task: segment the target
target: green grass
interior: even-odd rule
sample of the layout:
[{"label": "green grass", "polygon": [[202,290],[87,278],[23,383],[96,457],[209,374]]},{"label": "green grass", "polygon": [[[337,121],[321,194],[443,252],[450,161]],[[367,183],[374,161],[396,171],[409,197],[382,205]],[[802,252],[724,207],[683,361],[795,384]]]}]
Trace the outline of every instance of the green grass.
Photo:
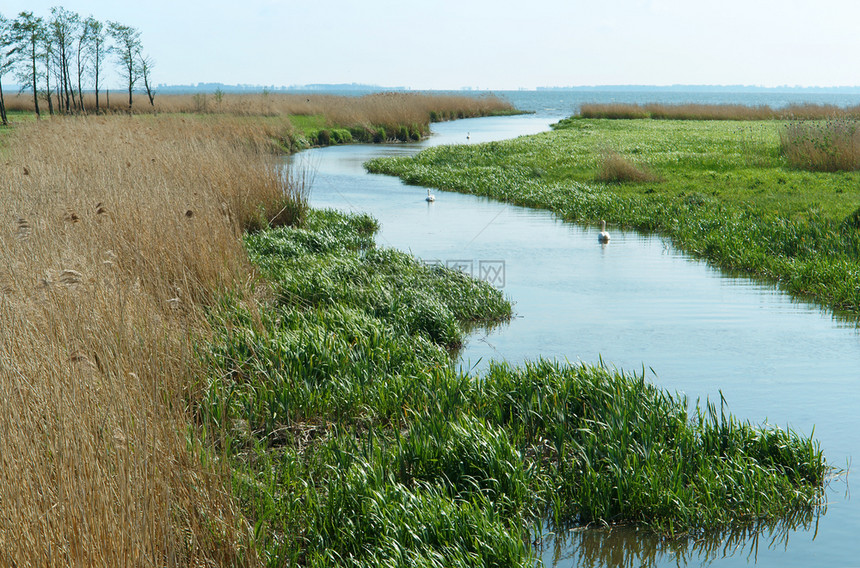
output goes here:
[{"label": "green grass", "polygon": [[597,367],[539,361],[518,367],[495,364],[482,377],[457,372],[450,356],[472,325],[490,325],[510,318],[511,306],[495,288],[444,268],[425,266],[407,254],[374,247],[374,219],[312,210],[303,226],[258,232],[245,238],[249,253],[268,284],[260,310],[247,309],[228,298],[211,315],[216,335],[204,353],[214,372],[205,385],[198,417],[232,466],[235,491],[252,526],[261,560],[268,566],[533,566],[535,559],[530,543],[548,518],[554,528],[595,523],[643,525],[662,535],[700,534],[711,529],[795,516],[818,507],[827,466],[814,440],[794,432],[739,422],[714,405],[694,406],[647,383],[643,377]]},{"label": "green grass", "polygon": [[5,126],[0,125],[0,143],[2,143],[5,137],[12,132],[16,124],[32,122],[36,120],[34,113],[26,113],[22,111],[11,111],[7,109],[7,119],[9,124]]},{"label": "green grass", "polygon": [[[370,171],[401,176],[406,182],[486,196],[530,207],[550,209],[567,221],[592,222],[605,218],[610,225],[666,234],[681,248],[726,269],[741,271],[777,282],[790,291],[839,310],[860,313],[860,236],[857,219],[860,206],[860,172],[813,172],[790,167],[780,148],[780,132],[786,125],[777,121],[670,121],[587,119],[576,118],[562,121],[554,132],[475,146],[431,148],[414,158],[381,158],[368,163]],[[595,182],[607,149],[651,172],[657,181],[616,183]]]},{"label": "green grass", "polygon": [[308,131],[315,131],[324,128],[327,124],[327,120],[325,116],[321,114],[315,115],[290,115],[289,120],[300,133],[304,133]]}]

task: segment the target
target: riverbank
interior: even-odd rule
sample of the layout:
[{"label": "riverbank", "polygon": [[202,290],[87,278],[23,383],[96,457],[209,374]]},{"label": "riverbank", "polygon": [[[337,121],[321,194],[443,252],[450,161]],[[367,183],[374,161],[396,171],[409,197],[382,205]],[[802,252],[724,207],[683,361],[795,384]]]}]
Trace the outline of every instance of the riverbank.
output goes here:
[{"label": "riverbank", "polygon": [[[481,146],[432,148],[414,158],[378,159],[367,165],[371,171],[401,176],[406,182],[481,195],[526,206],[549,209],[568,221],[595,223],[605,218],[610,226],[630,228],[667,235],[682,249],[707,259],[719,267],[773,280],[794,294],[813,299],[836,310],[860,313],[860,239],[854,218],[860,198],[857,172],[808,172],[789,167],[780,151],[780,129],[786,125],[777,121],[612,120],[579,118],[562,122],[554,132]],[[636,182],[633,171],[650,174]],[[606,173],[607,164],[615,169]]]},{"label": "riverbank", "polygon": [[[448,357],[469,327],[509,318],[510,307],[497,291],[450,271],[425,266],[407,255],[373,247],[374,220],[308,211],[301,179],[288,178],[273,159],[266,125],[237,131],[232,122],[114,116],[44,121],[12,132],[5,149],[4,206],[14,217],[0,240],[3,338],[2,399],[0,497],[9,507],[0,518],[0,548],[7,563],[57,565],[80,563],[134,564],[144,557],[175,564],[255,565],[293,560],[307,564],[413,562],[471,565],[526,565],[532,552],[523,539],[529,520],[548,517],[563,522],[644,523],[668,534],[816,508],[826,467],[815,441],[798,434],[744,425],[709,407],[688,416],[686,404],[634,377],[599,368],[536,363],[517,368],[498,366],[481,378],[456,373]],[[723,502],[702,501],[708,495],[724,495]],[[616,498],[622,484],[630,500]],[[720,472],[719,480],[700,472]]]},{"label": "riverbank", "polygon": [[594,366],[535,361],[519,367],[496,364],[479,377],[457,372],[447,352],[461,341],[467,326],[492,324],[510,318],[510,306],[493,287],[440,267],[423,265],[408,255],[374,246],[374,222],[367,217],[311,211],[304,226],[262,232],[245,238],[251,258],[269,282],[273,299],[256,318],[230,306],[218,313],[213,327],[219,331],[209,349],[216,369],[201,408],[206,420],[229,434],[223,441],[236,471],[237,491],[258,534],[261,555],[284,563],[361,565],[532,566],[534,550],[525,544],[541,537],[544,520],[555,530],[571,526],[634,524],[667,536],[698,535],[710,530],[785,516],[805,520],[818,504],[827,468],[816,442],[797,433],[740,422],[714,403],[688,411],[688,401],[648,384],[643,377]]}]

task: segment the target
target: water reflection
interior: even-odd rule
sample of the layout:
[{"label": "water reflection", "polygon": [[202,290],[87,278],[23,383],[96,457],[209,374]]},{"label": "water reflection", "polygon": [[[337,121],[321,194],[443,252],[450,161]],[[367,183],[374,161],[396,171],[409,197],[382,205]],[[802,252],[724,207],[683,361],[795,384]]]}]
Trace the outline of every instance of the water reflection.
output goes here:
[{"label": "water reflection", "polygon": [[801,537],[813,540],[817,537],[819,519],[824,512],[823,507],[799,512],[792,517],[773,522],[764,522],[706,534],[693,538],[662,538],[643,529],[610,527],[598,529],[580,528],[545,537],[539,548],[543,565],[555,567],[622,568],[653,568],[673,566],[708,566],[719,560],[734,558],[750,564],[756,564],[761,550],[787,551],[790,539]]}]

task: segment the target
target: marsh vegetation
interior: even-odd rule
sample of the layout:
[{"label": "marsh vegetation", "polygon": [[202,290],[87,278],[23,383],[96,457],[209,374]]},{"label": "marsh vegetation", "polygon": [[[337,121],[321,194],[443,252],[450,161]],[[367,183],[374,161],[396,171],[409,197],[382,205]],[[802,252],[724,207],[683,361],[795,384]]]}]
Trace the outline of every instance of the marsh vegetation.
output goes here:
[{"label": "marsh vegetation", "polygon": [[[819,506],[827,467],[816,441],[800,433],[742,422],[724,412],[722,402],[695,404],[651,385],[641,376],[593,366],[534,361],[519,367],[497,364],[480,377],[458,372],[449,358],[471,328],[509,319],[512,307],[499,291],[456,272],[423,264],[406,254],[374,246],[374,219],[307,209],[307,185],[277,165],[271,125],[258,117],[162,114],[81,116],[18,124],[4,135],[0,200],[9,215],[0,238],[0,362],[0,502],[14,504],[0,515],[0,562],[9,564],[322,565],[528,566],[541,525],[636,524],[662,535],[693,535],[714,528],[810,514]],[[505,175],[539,184],[556,170],[511,163]]]},{"label": "marsh vegetation", "polygon": [[[148,116],[166,114],[191,117],[220,125],[230,121],[234,128],[253,130],[264,126],[272,139],[277,141],[283,151],[295,151],[310,147],[355,142],[404,142],[420,140],[430,134],[430,123],[454,119],[516,113],[515,109],[507,102],[495,96],[438,95],[410,92],[375,93],[357,97],[322,94],[290,94],[267,92],[242,94],[217,92],[182,95],[160,95],[152,104],[129,108],[125,102],[104,95],[97,109],[95,94],[84,92],[81,96],[80,114],[132,114]],[[7,96],[6,103],[12,122],[29,119],[34,107],[32,98],[20,95]]]},{"label": "marsh vegetation", "polygon": [[[566,220],[592,222],[605,218],[612,225],[665,234],[681,248],[723,267],[770,279],[793,292],[839,310],[860,311],[860,236],[857,219],[860,202],[859,172],[829,166],[827,160],[854,163],[854,124],[839,120],[792,123],[773,121],[588,119],[577,117],[559,122],[554,132],[481,146],[432,148],[413,158],[380,159],[368,164],[371,171],[399,175],[409,183],[486,196],[531,207],[550,209]],[[619,163],[648,171],[652,175],[645,179],[616,164],[609,184],[595,180],[613,164],[606,162],[607,148]]]},{"label": "marsh vegetation", "polygon": [[741,422],[713,402],[698,406],[649,384],[643,377],[603,367],[536,361],[517,367],[497,363],[479,377],[456,371],[447,351],[461,341],[465,326],[508,319],[511,308],[494,288],[438,266],[429,267],[402,253],[375,248],[371,218],[312,211],[304,226],[261,232],[245,239],[251,256],[271,285],[271,300],[259,319],[228,305],[216,315],[217,334],[209,350],[216,369],[201,407],[205,421],[227,436],[222,441],[236,468],[236,489],[260,539],[261,554],[276,564],[383,566],[531,566],[534,562],[531,542],[542,537],[542,527],[636,524],[662,535],[690,536],[712,529],[813,512],[818,505],[827,468],[817,443],[799,433]]}]

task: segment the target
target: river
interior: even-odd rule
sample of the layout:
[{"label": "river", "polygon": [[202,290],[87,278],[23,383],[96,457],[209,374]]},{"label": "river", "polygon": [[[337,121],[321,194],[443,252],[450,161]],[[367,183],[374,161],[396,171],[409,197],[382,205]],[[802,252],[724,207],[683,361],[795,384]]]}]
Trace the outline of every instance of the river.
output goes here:
[{"label": "river", "polygon": [[[770,284],[726,274],[680,252],[659,237],[613,229],[610,245],[597,244],[598,227],[561,223],[551,214],[460,194],[435,191],[436,202],[425,202],[426,189],[403,185],[398,179],[365,173],[362,163],[376,156],[412,154],[431,145],[498,140],[547,130],[550,124],[574,112],[578,101],[553,93],[532,97],[531,102],[516,102],[516,92],[510,96],[520,108],[533,108],[537,114],[462,120],[434,125],[434,137],[416,144],[338,146],[304,152],[292,159],[315,171],[310,205],[371,214],[381,222],[377,244],[409,251],[423,260],[454,265],[503,289],[514,303],[515,317],[509,325],[471,336],[461,356],[461,366],[482,370],[492,358],[515,363],[540,356],[593,363],[601,360],[617,368],[646,373],[648,380],[667,389],[685,393],[691,400],[724,397],[732,414],[757,424],[766,422],[816,436],[830,464],[844,468],[860,450],[860,334],[856,320],[837,316],[809,302],[797,301]],[[830,483],[826,513],[798,527],[764,530],[756,535],[726,533],[695,543],[671,544],[656,542],[633,531],[579,531],[546,540],[542,555],[547,566],[635,566],[720,565],[795,566],[851,564],[860,550],[860,504],[848,495],[850,473]]]}]

